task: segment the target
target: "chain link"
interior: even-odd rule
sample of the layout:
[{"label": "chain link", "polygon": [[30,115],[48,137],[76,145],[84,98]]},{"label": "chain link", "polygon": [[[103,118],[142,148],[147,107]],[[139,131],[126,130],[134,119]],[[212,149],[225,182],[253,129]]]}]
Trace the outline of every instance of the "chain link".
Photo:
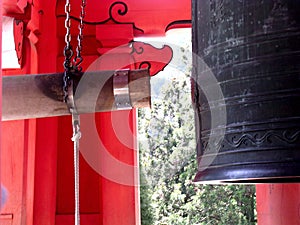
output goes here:
[{"label": "chain link", "polygon": [[75,67],[76,67],[78,71],[81,71],[83,69],[80,66],[80,65],[82,61],[83,60],[81,55],[82,49],[82,41],[83,37],[84,21],[83,22],[85,15],[86,0],[82,0],[81,4],[80,21],[78,27],[79,32],[77,38],[77,40],[78,44],[76,50],[77,54],[75,58],[74,57],[74,61]]},{"label": "chain link", "polygon": [[71,39],[71,33],[70,35],[71,23],[70,16],[71,8],[70,1],[68,0],[66,0],[65,8],[65,12],[66,16],[65,23],[66,33],[65,38],[66,48],[64,49],[70,49],[71,43],[70,45]]}]

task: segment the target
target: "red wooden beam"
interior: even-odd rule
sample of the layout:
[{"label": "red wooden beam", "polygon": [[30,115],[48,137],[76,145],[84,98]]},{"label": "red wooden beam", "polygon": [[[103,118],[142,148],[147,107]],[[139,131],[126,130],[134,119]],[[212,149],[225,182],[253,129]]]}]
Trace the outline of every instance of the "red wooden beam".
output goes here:
[{"label": "red wooden beam", "polygon": [[[163,0],[165,1],[158,0],[146,1],[126,0],[120,1],[110,0],[102,1],[100,5],[97,0],[90,0],[86,7],[86,14],[85,21],[91,24],[125,24],[133,27],[133,34],[135,37],[140,36],[164,36],[167,30],[174,28],[191,26],[191,2],[188,0]],[[78,18],[80,10],[80,0],[73,0],[72,17]],[[58,1],[57,10],[57,17],[64,17],[64,1]],[[118,30],[114,30],[115,38],[119,35],[122,37]]]}]

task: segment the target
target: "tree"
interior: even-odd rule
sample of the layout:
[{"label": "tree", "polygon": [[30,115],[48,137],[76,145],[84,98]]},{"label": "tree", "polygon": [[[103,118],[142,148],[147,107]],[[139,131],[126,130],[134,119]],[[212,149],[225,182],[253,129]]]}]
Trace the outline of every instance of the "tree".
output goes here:
[{"label": "tree", "polygon": [[192,183],[193,177],[197,171],[196,153],[195,146],[194,115],[191,107],[188,77],[182,79],[173,79],[162,87],[161,98],[153,101],[151,111],[140,110],[139,118],[140,136],[143,137],[140,146],[140,165],[142,169],[141,188],[142,214],[142,224],[145,225],[170,225],[204,225],[208,224],[221,225],[228,225],[233,224],[248,225],[255,224],[255,187],[250,185],[203,185]]}]

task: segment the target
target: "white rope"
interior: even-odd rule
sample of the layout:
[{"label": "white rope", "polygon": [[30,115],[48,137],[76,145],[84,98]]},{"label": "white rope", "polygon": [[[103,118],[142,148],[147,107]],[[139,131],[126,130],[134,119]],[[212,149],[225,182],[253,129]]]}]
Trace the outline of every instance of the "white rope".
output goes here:
[{"label": "white rope", "polygon": [[72,140],[74,143],[74,183],[75,189],[74,187],[75,195],[75,225],[80,225],[80,214],[79,195],[79,149],[79,139],[81,138],[80,125],[80,119],[78,114],[76,113],[72,113],[72,117],[73,135]]}]

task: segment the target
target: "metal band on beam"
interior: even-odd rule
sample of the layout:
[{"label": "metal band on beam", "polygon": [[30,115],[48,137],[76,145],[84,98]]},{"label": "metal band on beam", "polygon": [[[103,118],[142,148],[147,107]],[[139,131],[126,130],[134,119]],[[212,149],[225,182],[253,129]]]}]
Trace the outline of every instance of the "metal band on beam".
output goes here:
[{"label": "metal band on beam", "polygon": [[115,102],[115,106],[117,110],[126,110],[131,109],[133,108],[131,102],[130,98],[129,83],[129,70],[127,69],[123,70],[121,70],[115,71],[113,78],[113,90]]}]

